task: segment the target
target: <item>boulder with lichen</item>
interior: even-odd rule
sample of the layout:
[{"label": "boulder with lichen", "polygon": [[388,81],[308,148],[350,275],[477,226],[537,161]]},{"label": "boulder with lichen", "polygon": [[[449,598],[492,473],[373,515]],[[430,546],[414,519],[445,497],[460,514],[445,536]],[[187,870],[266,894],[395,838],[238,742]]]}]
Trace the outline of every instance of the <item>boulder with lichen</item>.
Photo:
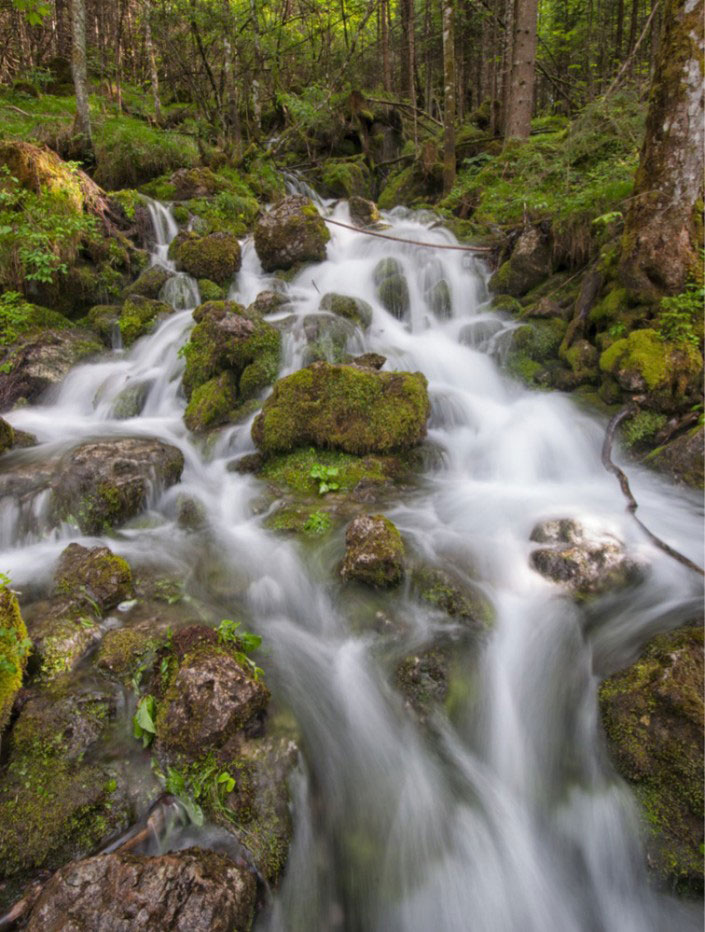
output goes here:
[{"label": "boulder with lichen", "polygon": [[270,272],[279,269],[286,270],[299,263],[324,261],[326,254],[326,245],[331,235],[310,198],[300,195],[291,195],[284,198],[259,220],[255,228],[254,237],[255,249],[265,271]]}]

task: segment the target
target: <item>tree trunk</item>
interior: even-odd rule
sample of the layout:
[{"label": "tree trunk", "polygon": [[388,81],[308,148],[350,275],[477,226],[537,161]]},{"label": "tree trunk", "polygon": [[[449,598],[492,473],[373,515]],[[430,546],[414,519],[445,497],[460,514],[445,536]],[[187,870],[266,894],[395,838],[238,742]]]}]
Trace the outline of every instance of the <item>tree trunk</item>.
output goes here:
[{"label": "tree trunk", "polygon": [[147,55],[150,72],[150,76],[156,121],[158,124],[161,120],[161,112],[159,92],[159,81],[152,37],[150,18],[150,7],[149,0],[146,1],[143,10],[145,27],[145,48]]},{"label": "tree trunk", "polygon": [[388,0],[381,0],[380,7],[380,20],[382,49],[383,71],[383,86],[385,91],[390,92],[392,88],[392,83],[391,68],[389,46],[389,30],[388,7]]},{"label": "tree trunk", "polygon": [[95,162],[91,129],[87,82],[86,45],[86,17],[85,0],[71,0],[72,30],[72,71],[74,83],[76,102],[75,132],[80,138],[79,146],[83,162]]},{"label": "tree trunk", "polygon": [[253,33],[255,75],[252,81],[252,102],[255,131],[258,136],[261,131],[261,84],[263,64],[260,43],[260,34],[256,0],[250,0],[250,5]]},{"label": "tree trunk", "polygon": [[455,134],[456,92],[454,15],[454,0],[443,0],[442,15],[443,56],[444,74],[444,140],[443,185],[444,193],[449,193],[455,181],[456,169]]},{"label": "tree trunk", "polygon": [[[503,7],[504,29],[502,48],[501,72],[497,75],[497,67],[496,56],[493,56],[493,85],[492,98],[497,94],[497,83],[501,96],[500,127],[493,127],[493,131],[499,128],[503,133],[507,123],[507,117],[509,110],[510,91],[514,40],[514,0],[504,0]],[[493,40],[496,36],[496,21],[493,16],[492,24]]]},{"label": "tree trunk", "polygon": [[620,271],[624,284],[643,300],[654,300],[664,293],[675,294],[682,290],[689,276],[697,271],[698,228],[702,222],[697,205],[703,194],[703,145],[705,134],[703,127],[704,94],[702,76],[702,59],[705,42],[703,34],[703,0],[667,0],[662,18],[663,28],[651,90],[645,137],[635,181],[635,191],[625,223]]},{"label": "tree trunk", "polygon": [[57,45],[56,50],[57,57],[68,64],[71,59],[71,30],[69,18],[69,12],[67,8],[67,0],[55,0],[56,32]]},{"label": "tree trunk", "polygon": [[507,112],[505,126],[505,138],[528,138],[533,107],[533,96],[535,72],[535,63],[537,36],[537,16],[538,0],[515,0],[514,13],[514,34],[512,64]]}]

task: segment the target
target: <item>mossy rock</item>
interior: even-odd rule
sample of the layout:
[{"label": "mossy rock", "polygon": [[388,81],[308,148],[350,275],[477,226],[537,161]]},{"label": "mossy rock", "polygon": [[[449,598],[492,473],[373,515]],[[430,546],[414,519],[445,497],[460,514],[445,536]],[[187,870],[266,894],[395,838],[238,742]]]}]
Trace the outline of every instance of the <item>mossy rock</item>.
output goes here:
[{"label": "mossy rock", "polygon": [[599,380],[599,372],[598,368],[599,352],[587,339],[579,339],[574,341],[570,347],[565,348],[562,343],[559,353],[560,358],[570,367],[575,379],[575,384],[596,384]]},{"label": "mossy rock", "polygon": [[286,452],[304,446],[338,449],[352,454],[387,453],[416,445],[425,438],[427,419],[430,411],[426,379],[421,373],[381,372],[349,366],[336,366],[320,362],[278,381],[252,426],[252,436],[257,446],[267,455]]},{"label": "mossy rock", "polygon": [[355,297],[333,293],[327,293],[321,299],[319,306],[320,310],[327,311],[352,322],[364,330],[368,328],[372,321],[372,308],[368,303]]},{"label": "mossy rock", "polygon": [[311,200],[299,195],[292,195],[283,199],[267,214],[260,218],[255,228],[254,237],[255,249],[265,271],[270,272],[280,269],[285,270],[290,269],[298,263],[323,261],[326,256],[326,245],[331,235]]},{"label": "mossy rock", "polygon": [[696,347],[685,343],[673,343],[665,340],[652,328],[632,331],[626,338],[618,340],[602,353],[599,361],[600,369],[614,377],[622,389],[631,393],[646,394],[648,406],[661,410],[672,410],[681,406],[686,398],[699,394],[703,363],[702,355]]},{"label": "mossy rock", "polygon": [[224,372],[194,389],[184,414],[184,420],[189,430],[199,432],[226,423],[237,404],[237,382],[234,375],[230,372]]},{"label": "mossy rock", "polygon": [[114,334],[119,326],[120,316],[122,312],[122,306],[117,304],[104,304],[93,306],[88,312],[87,317],[92,328],[100,338],[104,345],[108,347],[112,347]]},{"label": "mossy rock", "polygon": [[223,300],[227,297],[225,288],[206,278],[201,278],[197,282],[201,299],[202,302],[217,301]]},{"label": "mossy rock", "polygon": [[480,630],[490,628],[494,619],[494,613],[489,601],[475,589],[461,582],[446,570],[425,566],[415,568],[411,578],[413,590],[422,601],[473,628]]},{"label": "mossy rock", "polygon": [[0,417],[0,455],[5,452],[11,449],[15,441],[15,432],[11,425],[4,419]]},{"label": "mossy rock", "polygon": [[666,884],[684,892],[703,893],[703,789],[702,772],[703,750],[703,630],[698,626],[682,628],[652,640],[640,659],[627,669],[606,679],[599,690],[600,711],[612,758],[618,771],[632,786],[641,807],[647,833],[648,863]]},{"label": "mossy rock", "polygon": [[321,189],[324,195],[329,197],[348,198],[354,195],[361,197],[371,194],[373,189],[373,180],[370,172],[362,157],[354,159],[330,159],[325,162],[321,175]]},{"label": "mossy rock", "polygon": [[130,598],[133,594],[132,575],[130,567],[125,559],[114,554],[106,547],[96,547],[89,549],[73,542],[62,552],[55,574],[55,594],[78,598],[88,598],[103,612],[115,607],[120,602]]},{"label": "mossy rock", "polygon": [[588,321],[599,330],[603,330],[624,320],[625,313],[629,305],[627,289],[615,286],[608,290],[606,294],[591,308],[588,314]]},{"label": "mossy rock", "polygon": [[4,730],[9,720],[15,696],[21,687],[23,675],[26,667],[30,644],[17,598],[6,584],[0,587],[0,670],[0,736]]},{"label": "mossy rock", "polygon": [[530,385],[550,385],[551,364],[558,365],[559,349],[566,331],[566,322],[559,319],[532,320],[513,331],[509,350],[506,359],[506,366],[508,371]]},{"label": "mossy rock", "polygon": [[187,273],[197,279],[208,279],[222,286],[226,285],[241,268],[241,249],[237,238],[233,233],[219,232],[200,237],[193,232],[181,232],[175,237],[169,248],[169,257],[175,261],[178,269]]},{"label": "mossy rock", "polygon": [[169,182],[173,188],[173,199],[179,201],[187,201],[193,198],[208,197],[225,190],[229,187],[228,182],[222,177],[213,172],[210,168],[203,167],[177,169],[170,177]]},{"label": "mossy rock", "polygon": [[433,180],[425,177],[416,165],[411,165],[395,173],[390,174],[378,197],[378,204],[381,209],[388,210],[398,205],[415,206],[421,201],[427,201],[429,197],[435,193],[439,193],[438,179]]},{"label": "mossy rock", "polygon": [[523,307],[517,298],[504,294],[494,295],[490,306],[492,310],[496,310],[506,312],[516,316],[522,313]]},{"label": "mossy rock", "polygon": [[349,199],[349,210],[352,223],[359,226],[371,226],[379,222],[380,218],[380,214],[375,202],[353,194]]},{"label": "mossy rock", "polygon": [[701,489],[705,486],[705,480],[703,464],[704,430],[703,425],[698,425],[663,446],[659,447],[646,457],[645,463],[664,473],[677,482]]},{"label": "mossy rock", "polygon": [[303,321],[303,327],[307,342],[307,346],[303,356],[305,366],[320,360],[332,363],[339,363],[346,361],[348,342],[355,337],[355,326],[352,321],[327,313],[307,314]]},{"label": "mossy rock", "polygon": [[354,519],[348,527],[345,534],[346,552],[339,571],[345,581],[356,581],[372,588],[385,589],[395,587],[402,581],[404,574],[404,547],[400,533],[393,523],[382,515],[363,515]]},{"label": "mossy rock", "polygon": [[408,287],[401,263],[395,258],[384,258],[376,265],[373,274],[373,280],[377,290],[377,294],[381,304],[395,317],[400,320],[405,318],[408,314],[410,309],[410,296]]},{"label": "mossy rock", "polygon": [[125,296],[140,295],[147,298],[156,299],[158,298],[162,288],[168,279],[174,274],[162,265],[153,265],[142,272],[135,282],[125,289]]},{"label": "mossy rock", "polygon": [[127,385],[116,397],[111,410],[111,416],[118,420],[126,420],[137,417],[141,414],[146,402],[148,394],[154,383],[149,380],[140,380]]},{"label": "mossy rock", "polygon": [[99,644],[95,663],[97,668],[109,676],[123,683],[128,682],[137,671],[142,668],[163,644],[167,623],[158,618],[151,618],[143,623],[130,627],[108,630]]},{"label": "mossy rock", "polygon": [[[341,494],[351,492],[359,486],[386,486],[397,477],[400,471],[400,464],[396,457],[366,456],[362,457],[336,451],[307,448],[269,458],[259,470],[258,477],[274,484],[284,492],[293,493],[298,497],[319,498],[320,480],[315,474],[321,466],[333,471],[332,476]],[[309,517],[308,510],[305,514],[304,521]]]},{"label": "mossy rock", "polygon": [[489,286],[492,291],[498,294],[506,294],[516,297],[526,294],[538,285],[551,274],[552,268],[551,246],[546,237],[536,228],[532,227],[520,235],[509,259],[503,263],[490,279]]},{"label": "mossy rock", "polygon": [[153,329],[158,317],[171,314],[174,310],[169,304],[133,293],[125,302],[122,308],[119,320],[119,327],[124,345],[129,346],[142,336],[148,333]]}]

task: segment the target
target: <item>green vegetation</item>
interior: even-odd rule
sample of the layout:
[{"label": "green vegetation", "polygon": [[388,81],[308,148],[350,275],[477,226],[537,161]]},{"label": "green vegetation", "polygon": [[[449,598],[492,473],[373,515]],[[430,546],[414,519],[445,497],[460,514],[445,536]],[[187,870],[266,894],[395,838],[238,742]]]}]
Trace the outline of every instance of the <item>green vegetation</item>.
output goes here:
[{"label": "green vegetation", "polygon": [[360,481],[385,483],[398,468],[398,464],[394,459],[377,456],[368,456],[362,457],[340,452],[307,448],[269,458],[258,475],[262,478],[270,481],[300,495],[315,496],[320,494],[320,479],[312,473],[322,468],[328,471],[335,470],[335,479],[339,492],[350,492]]},{"label": "green vegetation", "polygon": [[309,473],[310,477],[319,481],[319,494],[323,495],[330,491],[337,491],[340,487],[337,479],[339,471],[338,467],[327,466],[317,462],[311,469]]},{"label": "green vegetation", "polygon": [[0,574],[0,732],[4,729],[9,719],[14,698],[21,685],[32,643],[28,636],[16,596],[9,587],[10,581],[4,574]]}]

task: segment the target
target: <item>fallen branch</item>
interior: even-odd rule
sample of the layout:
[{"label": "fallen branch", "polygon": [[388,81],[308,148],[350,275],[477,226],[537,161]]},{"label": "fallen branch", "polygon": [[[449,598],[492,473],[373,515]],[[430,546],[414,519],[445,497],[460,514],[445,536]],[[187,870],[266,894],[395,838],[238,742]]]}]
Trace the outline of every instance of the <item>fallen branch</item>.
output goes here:
[{"label": "fallen branch", "polygon": [[661,550],[680,563],[698,574],[705,576],[705,572],[701,567],[673,548],[648,529],[635,513],[638,508],[638,504],[632,493],[627,476],[611,459],[611,451],[616,431],[621,422],[638,411],[638,407],[633,401],[614,415],[608,424],[602,450],[602,462],[606,470],[617,476],[622,491],[628,502],[627,509],[650,540]]},{"label": "fallen branch", "polygon": [[348,229],[358,233],[411,245],[429,248],[473,252],[490,253],[494,247],[473,246],[454,244],[440,244],[417,241],[356,227],[342,222],[323,217],[324,222]]},{"label": "fallen branch", "polygon": [[418,115],[427,119],[438,126],[443,128],[443,123],[432,116],[425,111],[406,102],[386,100],[368,97],[365,97],[366,101],[377,104],[390,106],[390,107],[409,110]]}]

